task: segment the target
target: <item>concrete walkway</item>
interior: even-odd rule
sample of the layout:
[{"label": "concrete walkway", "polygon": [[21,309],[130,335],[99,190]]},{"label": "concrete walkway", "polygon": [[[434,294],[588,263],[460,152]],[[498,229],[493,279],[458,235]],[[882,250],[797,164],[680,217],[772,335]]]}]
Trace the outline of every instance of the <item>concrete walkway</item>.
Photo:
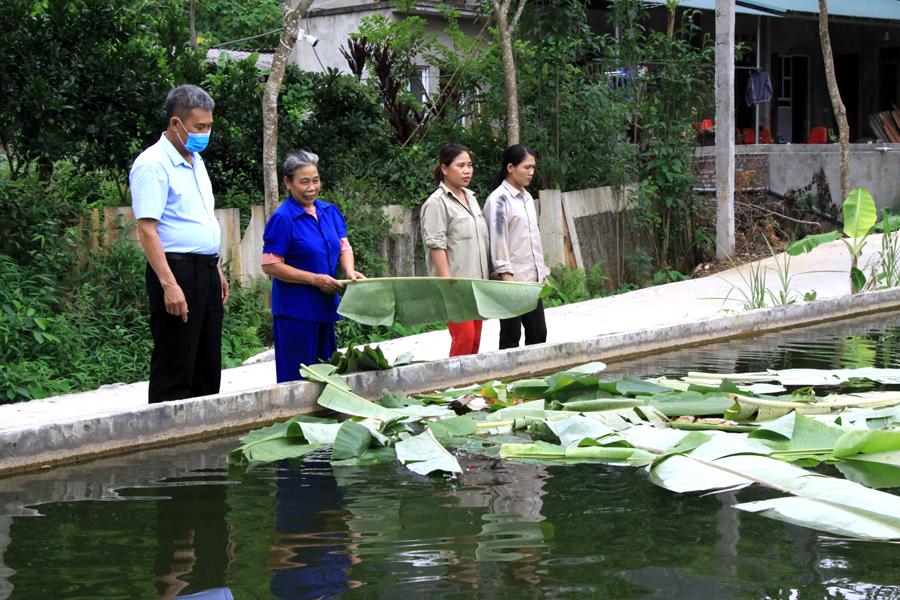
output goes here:
[{"label": "concrete walkway", "polygon": [[[743,297],[739,290],[747,291],[750,271],[757,263],[752,263],[712,276],[648,288],[624,294],[547,309],[548,343],[572,342],[609,334],[647,330],[700,319],[742,312]],[[0,433],[80,418],[99,417],[130,411],[147,404],[147,382],[103,386],[98,390],[9,405],[0,405]],[[791,287],[800,302],[804,293],[814,290],[820,300],[849,295],[849,255],[843,243],[834,242],[817,248],[813,253],[790,258]],[[435,360],[447,357],[450,341],[448,331],[442,330],[384,342],[379,345],[389,360],[410,351],[417,360]],[[250,360],[251,364],[222,371],[222,392],[239,392],[275,384],[275,368],[270,351]],[[499,322],[492,320],[485,323],[482,338],[481,352],[497,351]],[[771,258],[758,263],[765,270],[768,288],[777,294],[780,289],[775,261]],[[873,236],[868,242],[860,265],[865,265],[880,247],[880,236]],[[731,301],[723,301],[730,293]]]}]

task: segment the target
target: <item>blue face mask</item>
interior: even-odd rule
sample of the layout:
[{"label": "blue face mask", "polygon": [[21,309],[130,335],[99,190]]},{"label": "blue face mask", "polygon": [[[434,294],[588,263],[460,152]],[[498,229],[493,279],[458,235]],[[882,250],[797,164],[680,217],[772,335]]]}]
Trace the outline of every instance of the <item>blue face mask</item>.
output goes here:
[{"label": "blue face mask", "polygon": [[186,150],[190,152],[195,152],[200,153],[207,147],[210,136],[210,132],[204,133],[196,133],[188,131],[179,118],[179,122],[187,134],[187,140],[182,140],[180,135],[176,134]]}]

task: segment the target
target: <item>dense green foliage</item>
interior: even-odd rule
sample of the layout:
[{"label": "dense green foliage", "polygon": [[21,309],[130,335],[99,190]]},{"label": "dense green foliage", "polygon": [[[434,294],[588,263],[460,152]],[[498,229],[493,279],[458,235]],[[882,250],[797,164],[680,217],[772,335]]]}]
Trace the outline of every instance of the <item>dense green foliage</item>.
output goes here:
[{"label": "dense green foliage", "polygon": [[279,0],[258,0],[252,3],[240,0],[203,0],[197,3],[196,27],[198,34],[198,41],[204,44],[215,45],[223,45],[228,48],[244,50],[269,49],[277,46],[282,24],[282,14]]},{"label": "dense green foliage", "polygon": [[73,160],[81,169],[108,169],[118,183],[123,183],[131,160],[143,140],[159,129],[161,102],[152,100],[166,91],[168,76],[163,64],[176,59],[175,55],[167,57],[166,50],[156,38],[156,22],[150,17],[139,18],[140,2],[124,4],[114,0],[41,1],[12,0],[0,4],[0,44],[4,49],[0,58],[0,137],[12,177],[16,178],[35,166],[46,180],[56,160],[66,158]]}]

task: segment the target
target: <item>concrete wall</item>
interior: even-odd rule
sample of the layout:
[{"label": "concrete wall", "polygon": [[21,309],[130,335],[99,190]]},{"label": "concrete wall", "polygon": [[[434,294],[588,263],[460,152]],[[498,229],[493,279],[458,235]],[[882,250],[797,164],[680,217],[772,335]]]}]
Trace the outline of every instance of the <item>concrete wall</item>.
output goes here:
[{"label": "concrete wall", "polygon": [[[338,3],[328,3],[326,8],[311,11],[303,21],[301,26],[309,34],[320,39],[315,49],[303,40],[299,39],[289,60],[304,70],[318,72],[328,68],[334,68],[345,73],[350,73],[346,60],[339,50],[345,46],[351,34],[358,32],[360,20],[379,14],[389,20],[400,20],[408,15],[394,10],[390,2],[357,0],[339,0]],[[449,48],[453,48],[451,41],[444,33],[446,22],[439,14],[434,6],[435,2],[420,2],[420,9],[415,9],[410,13],[426,20],[426,34],[438,34],[438,40]],[[482,26],[473,22],[472,18],[460,15],[459,23],[461,30],[471,37],[476,37]],[[438,88],[439,71],[432,67],[429,71],[429,93],[435,93]],[[417,65],[426,66],[425,57],[420,55],[416,60]]]},{"label": "concrete wall", "polygon": [[[832,199],[839,205],[842,201],[840,191],[839,148],[837,144],[814,145],[800,144],[770,144],[766,145],[745,145],[736,147],[736,156],[739,164],[742,156],[766,156],[768,160],[768,185],[770,189],[781,193],[806,186],[820,169],[824,169],[828,182]],[[888,208],[895,212],[900,211],[900,144],[851,144],[849,173],[851,189],[857,187],[865,187],[871,192],[879,208]],[[715,154],[715,147],[702,147],[697,149],[697,157],[702,160]]]},{"label": "concrete wall", "polygon": [[345,46],[350,34],[357,32],[360,20],[377,14],[391,19],[392,10],[388,7],[381,7],[382,3],[373,3],[363,4],[358,1],[352,11],[348,7],[346,11],[323,11],[319,14],[313,13],[303,20],[301,26],[308,34],[320,39],[315,49],[303,40],[298,39],[289,61],[305,71],[321,72],[326,68],[335,68],[345,73],[350,73],[346,60],[340,53],[340,48]]},{"label": "concrete wall", "polygon": [[[900,300],[900,288],[886,290],[770,309],[697,319],[651,329],[630,331],[564,343],[537,345],[413,364],[382,371],[351,374],[345,378],[352,390],[366,398],[377,398],[385,388],[404,395],[507,377],[521,377],[596,360],[612,360],[724,339],[896,309]],[[83,417],[0,429],[0,474],[38,469],[43,466],[85,460],[98,456],[201,438],[208,438],[319,410],[316,404],[322,385],[301,381],[244,391],[148,405],[133,409],[91,414]]]}]

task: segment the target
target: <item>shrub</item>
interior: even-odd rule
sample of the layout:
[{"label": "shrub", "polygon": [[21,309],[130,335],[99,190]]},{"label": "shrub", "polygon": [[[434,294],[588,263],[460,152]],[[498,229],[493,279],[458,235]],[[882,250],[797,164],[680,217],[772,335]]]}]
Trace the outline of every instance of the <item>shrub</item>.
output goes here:
[{"label": "shrub", "polygon": [[587,288],[584,269],[567,267],[559,265],[553,268],[548,278],[548,282],[553,290],[552,294],[544,299],[545,306],[549,307],[583,301],[591,298]]},{"label": "shrub", "polygon": [[604,261],[599,260],[586,270],[585,277],[585,282],[588,293],[592,297],[598,297],[606,295],[609,290],[609,279],[606,273],[606,266]]},{"label": "shrub", "polygon": [[272,345],[273,340],[271,310],[269,306],[270,284],[267,279],[260,279],[245,287],[233,285],[231,289],[231,297],[226,305],[222,336],[222,368],[231,368],[239,366],[247,359]]}]

